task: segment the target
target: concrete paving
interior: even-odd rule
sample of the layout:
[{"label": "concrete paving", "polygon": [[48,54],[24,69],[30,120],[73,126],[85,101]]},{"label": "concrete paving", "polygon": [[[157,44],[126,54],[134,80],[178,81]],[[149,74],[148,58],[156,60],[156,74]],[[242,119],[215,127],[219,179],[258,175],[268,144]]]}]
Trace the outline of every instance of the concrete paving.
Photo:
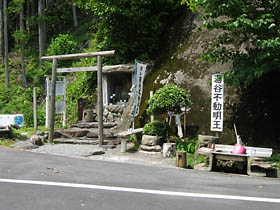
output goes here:
[{"label": "concrete paving", "polygon": [[[255,210],[270,209],[279,209],[280,201],[280,183],[278,179],[260,178],[229,174],[217,173],[157,166],[93,160],[81,158],[73,158],[57,155],[43,154],[4,148],[0,148],[0,197],[1,209],[10,210],[52,210],[106,209],[174,209],[215,209],[219,210],[226,209],[232,210],[241,209]],[[40,182],[40,184],[31,184],[32,181]],[[68,182],[69,186],[65,186]]]}]

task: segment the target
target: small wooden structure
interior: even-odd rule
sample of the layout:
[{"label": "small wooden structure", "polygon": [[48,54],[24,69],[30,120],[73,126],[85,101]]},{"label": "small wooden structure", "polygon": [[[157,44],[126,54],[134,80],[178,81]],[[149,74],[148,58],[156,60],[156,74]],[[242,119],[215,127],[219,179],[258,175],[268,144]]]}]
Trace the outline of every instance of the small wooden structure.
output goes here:
[{"label": "small wooden structure", "polygon": [[[115,94],[115,103],[118,102],[127,102],[129,98],[129,94],[134,76],[134,65],[128,64],[118,64],[120,65],[115,65],[103,66],[102,69],[102,79],[103,101],[103,105],[106,106],[110,104],[110,99],[113,94]],[[85,72],[92,71],[97,71],[97,67],[96,66],[92,66],[90,67],[58,68],[57,71],[59,73],[82,72],[87,71]]]},{"label": "small wooden structure", "polygon": [[186,168],[187,164],[187,160],[186,151],[176,151],[176,166],[182,168]]},{"label": "small wooden structure", "polygon": [[41,61],[52,61],[52,67],[51,88],[51,96],[49,114],[49,135],[48,140],[49,142],[53,142],[54,134],[54,130],[55,102],[55,92],[56,88],[57,66],[57,61],[59,60],[76,59],[93,57],[97,57],[97,62],[98,84],[97,83],[98,91],[98,102],[99,114],[98,112],[99,120],[98,118],[99,124],[99,146],[102,146],[104,137],[103,134],[103,102],[102,81],[102,56],[113,56],[115,53],[114,49],[113,51],[109,51],[93,52],[87,53],[73,54],[63,55],[45,56],[41,57]]}]

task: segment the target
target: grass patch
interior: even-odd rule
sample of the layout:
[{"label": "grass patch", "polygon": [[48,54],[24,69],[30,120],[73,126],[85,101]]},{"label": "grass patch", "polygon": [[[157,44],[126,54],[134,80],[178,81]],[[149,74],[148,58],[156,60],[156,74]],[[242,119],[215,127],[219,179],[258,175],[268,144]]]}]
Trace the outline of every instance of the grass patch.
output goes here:
[{"label": "grass patch", "polygon": [[2,146],[3,147],[14,148],[14,146],[13,146],[16,142],[16,140],[12,139],[0,139],[0,148]]},{"label": "grass patch", "polygon": [[206,163],[206,156],[200,155],[199,154],[196,158],[195,155],[192,153],[187,153],[187,166],[188,168],[192,168],[193,169],[195,165],[202,163]]},{"label": "grass patch", "polygon": [[[25,127],[18,129],[14,129],[13,132],[13,136],[14,134],[16,138],[17,135],[26,136],[24,137],[29,137],[33,135],[34,134],[35,134],[34,128],[32,127]],[[48,132],[48,128],[47,128],[44,126],[39,126],[38,129],[38,131],[41,131]]]}]

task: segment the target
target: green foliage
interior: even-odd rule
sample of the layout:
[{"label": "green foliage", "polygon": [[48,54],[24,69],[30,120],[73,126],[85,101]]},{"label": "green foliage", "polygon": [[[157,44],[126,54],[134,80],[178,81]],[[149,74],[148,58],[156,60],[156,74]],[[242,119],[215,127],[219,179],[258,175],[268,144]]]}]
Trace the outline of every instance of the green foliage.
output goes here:
[{"label": "green foliage", "polygon": [[187,153],[187,167],[190,168],[194,168],[195,165],[202,163],[206,163],[206,156],[202,155],[195,156],[193,153]]},{"label": "green foliage", "polygon": [[130,135],[129,137],[129,141],[132,142],[136,141],[135,140],[135,136],[134,135]]},{"label": "green foliage", "polygon": [[[32,105],[33,99],[33,92],[32,88],[29,88],[25,89],[20,86],[17,86],[13,85],[8,89],[4,87],[4,83],[0,85],[2,92],[1,90],[0,97],[0,113],[5,114],[23,114],[24,116],[24,122],[25,126],[33,126],[33,103]],[[44,106],[37,106],[38,108],[37,112],[38,120],[38,125],[43,125],[45,122],[45,113]],[[38,94],[39,96],[41,91],[39,88],[38,90]]]},{"label": "green foliage", "polygon": [[184,141],[186,140],[177,139],[176,144],[176,150],[183,150],[187,152],[188,153],[192,153],[192,154],[194,153],[197,146],[198,140],[198,138],[193,138],[195,139],[191,139]]},{"label": "green foliage", "polygon": [[133,153],[133,152],[137,152],[139,148],[141,145],[141,141],[139,139],[135,138],[135,137],[134,135],[130,135],[129,138],[129,142],[133,143],[133,147],[129,148],[128,151],[128,152]]},{"label": "green foliage", "polygon": [[[38,22],[45,21],[47,30],[46,33],[46,47],[52,37],[51,45],[46,53],[47,55],[76,53],[78,48],[85,47],[89,39],[89,35],[94,30],[91,28],[92,22],[87,14],[80,14],[79,8],[77,11],[80,25],[73,34],[72,1],[68,0],[64,1],[53,1],[49,2],[48,7],[44,9],[45,15],[39,18],[37,14],[37,5],[29,1],[29,7],[27,7],[27,1],[21,0],[8,1],[8,8],[9,54],[10,88],[6,89],[4,86],[5,73],[4,75],[4,65],[0,62],[0,90],[0,113],[10,114],[17,113],[24,113],[25,126],[33,126],[33,87],[37,87],[37,95],[38,103],[37,107],[38,121],[39,125],[45,125],[45,96],[44,92],[45,86],[45,75],[51,75],[52,63],[46,62],[39,66],[38,51]],[[69,97],[74,101],[67,101],[67,107],[70,111],[69,116],[72,117],[77,111],[77,97],[85,98],[87,105],[90,107],[95,99],[94,94],[96,86],[95,73],[85,73],[84,76],[77,76],[78,81],[70,81],[72,86],[69,91]],[[26,40],[25,51],[25,65],[27,84],[28,88],[25,89],[21,87],[21,77],[20,60],[14,52],[19,49],[19,40]],[[23,3],[24,13],[24,21],[25,31],[19,30],[19,12],[22,8],[21,3]],[[58,61],[59,67],[66,67],[74,64],[75,61]],[[91,59],[86,64],[94,64]],[[35,12],[27,12],[26,9],[30,9]],[[78,87],[73,87],[76,83]],[[57,114],[57,118],[61,117]]]},{"label": "green foliage", "polygon": [[8,7],[8,11],[13,13],[17,13],[22,10],[22,6],[21,6],[24,2],[24,0],[12,0],[9,6]]},{"label": "green foliage", "polygon": [[185,91],[184,89],[175,85],[165,85],[165,86],[157,90],[153,96],[148,102],[149,106],[147,110],[148,115],[149,114],[161,114],[169,112],[179,113],[182,107],[183,108],[189,106],[191,103],[189,96]]},{"label": "green foliage", "polygon": [[16,30],[13,35],[13,37],[17,40],[26,40],[27,38],[27,36],[26,31],[20,30]]},{"label": "green foliage", "polygon": [[7,148],[12,148],[15,146],[13,146],[16,141],[11,139],[0,139],[0,146],[9,147]]},{"label": "green foliage", "polygon": [[85,108],[95,108],[95,105],[97,101],[96,77],[96,72],[78,72],[80,73],[76,73],[76,79],[72,81],[67,84],[66,96],[67,98],[67,103],[68,123],[78,122],[76,121],[78,120],[77,107],[78,99],[80,98],[84,99],[85,103]]},{"label": "green foliage", "polygon": [[60,34],[54,39],[52,39],[50,46],[49,46],[47,54],[50,55],[62,55],[74,53],[77,51],[77,44],[69,34]]},{"label": "green foliage", "polygon": [[[47,51],[47,54],[50,55],[63,55],[76,53],[78,49],[78,45],[76,41],[74,41],[72,37],[68,34],[60,34],[54,39],[52,39],[51,43]],[[60,61],[58,64],[58,66],[64,67],[71,66],[73,60],[69,61]]]},{"label": "green foliage", "polygon": [[180,0],[156,0],[152,1],[142,0],[124,0],[120,1],[110,0],[75,0],[76,4],[80,7],[92,13],[97,16],[98,22],[96,25],[96,34],[94,35],[97,43],[97,49],[102,50],[110,50],[115,49],[119,55],[114,58],[116,63],[131,61],[137,58],[141,60],[147,59],[153,52],[159,48],[159,41],[168,22],[178,13],[178,9],[180,6]]},{"label": "green foliage", "polygon": [[276,153],[278,154],[274,154],[269,158],[266,160],[276,162],[280,162],[280,153]]},{"label": "green foliage", "polygon": [[184,4],[188,6],[191,10],[191,11],[195,11],[196,9],[196,1],[194,0],[182,0],[181,3],[182,4]]},{"label": "green foliage", "polygon": [[153,121],[148,123],[144,126],[143,131],[143,135],[160,136],[164,138],[170,134],[171,130],[170,126],[166,123],[161,122],[156,120]]},{"label": "green foliage", "polygon": [[278,0],[261,0],[257,1],[237,0],[230,0],[226,1],[222,0],[184,0],[184,2],[193,9],[197,8],[202,13],[202,17],[205,21],[203,27],[209,30],[218,29],[224,31],[218,37],[216,41],[209,50],[202,55],[203,59],[213,62],[219,62],[223,63],[232,60],[232,71],[226,74],[226,81],[233,83],[237,86],[242,85],[248,85],[268,71],[278,71],[280,67],[280,41],[279,37],[280,31],[279,27],[280,23],[280,4]]}]

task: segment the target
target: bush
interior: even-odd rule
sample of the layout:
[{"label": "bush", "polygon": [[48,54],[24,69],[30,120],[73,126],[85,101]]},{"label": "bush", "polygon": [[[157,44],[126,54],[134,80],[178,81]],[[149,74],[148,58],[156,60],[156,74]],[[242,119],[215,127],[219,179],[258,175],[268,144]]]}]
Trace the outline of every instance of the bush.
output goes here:
[{"label": "bush", "polygon": [[[61,55],[72,54],[77,52],[78,46],[77,42],[73,40],[71,36],[68,34],[59,34],[59,36],[52,40],[47,52],[48,55]],[[64,67],[71,66],[71,65],[73,61],[69,60],[71,61],[60,61],[58,64],[59,67]]]},{"label": "bush", "polygon": [[[1,84],[0,87],[2,91],[1,90],[0,97],[0,113],[3,114],[23,114],[24,116],[24,125],[25,127],[29,126],[33,126],[34,122],[33,115],[33,89],[31,88],[27,88],[25,89],[20,86],[15,85],[11,85],[8,89],[4,87],[4,84]],[[44,125],[45,121],[45,113],[44,106],[40,106],[38,103],[37,108],[38,125]],[[43,94],[42,93],[42,89],[38,88],[37,93],[38,97]]]},{"label": "bush", "polygon": [[51,43],[48,49],[48,55],[61,55],[65,54],[74,53],[77,49],[77,42],[73,40],[71,36],[68,34],[59,34],[58,37],[57,37],[51,41]]},{"label": "bush", "polygon": [[171,132],[171,127],[167,124],[156,120],[146,124],[143,129],[143,135],[161,136],[164,138]]},{"label": "bush", "polygon": [[188,95],[183,88],[179,87],[175,85],[167,85],[163,87],[156,91],[152,98],[148,101],[149,106],[147,110],[148,115],[149,114],[161,114],[165,113],[170,112],[178,113],[181,112],[181,108],[186,107],[191,104],[191,102]]},{"label": "bush", "polygon": [[76,76],[75,80],[72,81],[67,84],[66,96],[67,104],[66,102],[67,114],[67,123],[69,124],[76,123],[78,120],[78,113],[77,107],[78,99],[80,98],[84,99],[85,107],[83,108],[88,109],[96,108],[94,107],[97,101],[96,77],[96,76],[95,72],[79,72],[74,76]]},{"label": "bush", "polygon": [[193,138],[195,139],[186,140],[188,141],[183,141],[180,139],[179,138],[176,142],[176,150],[183,150],[187,152],[188,153],[189,153],[193,154],[195,151],[198,140],[198,138]]}]

